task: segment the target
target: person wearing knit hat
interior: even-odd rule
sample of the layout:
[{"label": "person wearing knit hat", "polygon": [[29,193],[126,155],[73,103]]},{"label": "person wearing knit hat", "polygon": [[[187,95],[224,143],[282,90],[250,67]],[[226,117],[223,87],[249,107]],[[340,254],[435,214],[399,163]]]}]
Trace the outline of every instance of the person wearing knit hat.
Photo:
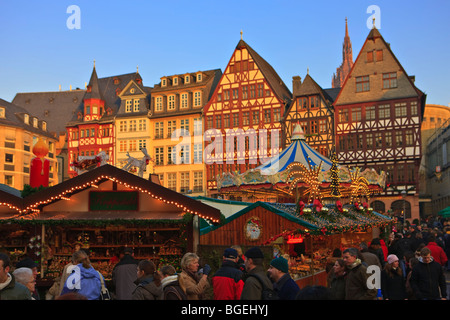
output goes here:
[{"label": "person wearing knit hat", "polygon": [[381,273],[381,290],[383,299],[388,300],[402,300],[407,299],[406,282],[402,270],[399,266],[399,261],[398,257],[394,254],[390,254],[387,258],[387,263]]},{"label": "person wearing knit hat", "polygon": [[273,285],[274,289],[278,296],[282,300],[295,300],[297,295],[299,291],[299,287],[291,277],[289,273],[289,267],[288,262],[284,257],[279,257],[272,260],[269,267],[267,271],[271,280],[273,281]]}]

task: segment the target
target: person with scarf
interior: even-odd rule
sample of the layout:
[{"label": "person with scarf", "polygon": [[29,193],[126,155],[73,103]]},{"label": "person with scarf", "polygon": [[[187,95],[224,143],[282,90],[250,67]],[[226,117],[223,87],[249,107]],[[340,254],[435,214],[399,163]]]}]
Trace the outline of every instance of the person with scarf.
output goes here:
[{"label": "person with scarf", "polygon": [[10,273],[11,265],[11,261],[8,255],[0,252],[0,300],[30,300],[32,299],[30,290],[26,286],[16,281],[14,275]]},{"label": "person with scarf", "polygon": [[187,297],[184,291],[181,287],[179,281],[179,274],[177,274],[176,269],[171,265],[165,265],[160,268],[160,272],[162,277],[161,284],[163,292],[161,299],[164,300],[187,300]]},{"label": "person with scarf", "polygon": [[376,300],[377,290],[368,288],[368,278],[367,267],[363,265],[358,257],[358,248],[349,248],[343,251],[343,259],[345,263],[347,270],[346,280],[345,287],[345,300]]},{"label": "person with scarf", "polygon": [[210,266],[206,264],[204,266],[202,272],[198,273],[199,269],[199,257],[194,253],[187,252],[183,257],[181,261],[181,266],[182,272],[181,272],[179,280],[181,288],[183,289],[187,296],[187,300],[202,300],[205,292],[207,288],[209,288],[208,276],[211,270]]},{"label": "person with scarf", "polygon": [[387,257],[387,263],[381,273],[381,287],[383,299],[388,300],[403,300],[407,299],[406,286],[405,277],[403,276],[403,272],[399,265],[399,258],[395,255],[392,254]]}]

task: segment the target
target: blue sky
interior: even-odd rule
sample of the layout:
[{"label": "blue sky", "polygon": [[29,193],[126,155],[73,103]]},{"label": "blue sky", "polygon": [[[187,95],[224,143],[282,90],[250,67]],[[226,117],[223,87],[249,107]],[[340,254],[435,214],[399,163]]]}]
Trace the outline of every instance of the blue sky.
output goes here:
[{"label": "blue sky", "polygon": [[[450,65],[449,61],[450,31],[450,1],[408,1],[356,0],[334,1],[270,0],[168,0],[90,1],[70,0],[10,1],[0,0],[0,29],[2,44],[0,51],[0,98],[11,102],[17,92],[57,91],[60,84],[63,90],[68,90],[70,86],[83,88],[89,80],[95,58],[98,77],[103,77],[135,72],[137,66],[146,86],[157,84],[162,76],[220,68],[223,72],[240,38],[241,29],[245,41],[272,65],[292,91],[292,77],[298,75],[304,78],[308,68],[311,76],[324,88],[330,88],[333,73],[342,61],[342,47],[346,16],[355,60],[369,32],[367,22],[375,12],[366,12],[370,5],[378,6],[382,34],[409,75],[416,75],[416,85],[427,94],[427,103],[446,105],[450,104]],[[80,29],[69,29],[65,23],[72,15],[66,11],[71,4],[80,7]]]}]

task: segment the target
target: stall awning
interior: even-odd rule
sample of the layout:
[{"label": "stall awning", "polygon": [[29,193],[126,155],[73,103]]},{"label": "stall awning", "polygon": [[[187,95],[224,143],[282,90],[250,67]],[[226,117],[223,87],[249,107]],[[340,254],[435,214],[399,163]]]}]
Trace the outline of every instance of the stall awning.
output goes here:
[{"label": "stall awning", "polygon": [[23,198],[17,197],[13,195],[0,193],[0,199],[5,199],[3,203],[0,201],[0,206],[11,206],[17,210],[25,219],[27,215],[35,215],[37,211],[41,211],[45,206],[56,201],[62,201],[63,198],[87,189],[92,188],[105,181],[110,180],[114,182],[125,186],[130,189],[145,193],[154,198],[165,203],[176,205],[182,211],[189,214],[197,215],[202,218],[210,221],[215,224],[220,222],[221,211],[217,209],[192,198],[179,193],[164,187],[150,180],[144,179],[128,172],[110,165],[106,164],[68,180]]},{"label": "stall awning", "polygon": [[450,218],[450,206],[449,206],[444,209],[438,212],[438,216],[439,215],[445,218]]},{"label": "stall awning", "polygon": [[183,219],[181,212],[156,212],[134,211],[104,211],[100,212],[44,212],[33,216],[33,220],[123,220],[179,220]]}]

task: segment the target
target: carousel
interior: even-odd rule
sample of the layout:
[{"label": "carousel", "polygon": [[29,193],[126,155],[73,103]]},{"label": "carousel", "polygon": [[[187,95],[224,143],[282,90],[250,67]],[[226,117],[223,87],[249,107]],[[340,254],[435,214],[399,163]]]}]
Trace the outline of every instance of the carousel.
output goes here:
[{"label": "carousel", "polygon": [[243,173],[229,172],[217,177],[217,185],[221,195],[232,200],[237,199],[250,202],[261,201],[289,203],[297,202],[311,203],[315,200],[325,201],[340,198],[348,199],[348,203],[368,202],[373,195],[382,191],[385,185],[386,175],[383,171],[379,174],[373,169],[366,168],[363,172],[358,168],[352,168],[338,164],[334,153],[330,159],[323,156],[307,144],[300,125],[297,124],[294,130],[290,145],[280,153],[261,165]]}]

